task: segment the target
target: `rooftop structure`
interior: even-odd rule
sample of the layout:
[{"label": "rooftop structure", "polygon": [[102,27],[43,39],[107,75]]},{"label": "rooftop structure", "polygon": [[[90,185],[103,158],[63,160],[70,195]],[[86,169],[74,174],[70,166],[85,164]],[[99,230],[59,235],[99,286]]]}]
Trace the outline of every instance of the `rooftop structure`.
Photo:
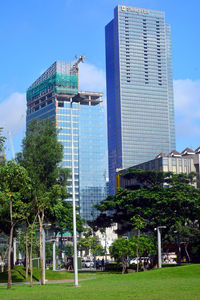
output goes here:
[{"label": "rooftop structure", "polygon": [[196,187],[200,188],[200,147],[196,148],[198,149],[194,150],[187,148],[180,153],[174,149],[171,153],[167,155],[163,153],[161,153],[155,157],[155,159],[136,165],[135,165],[128,169],[122,169],[117,170],[117,188],[120,187],[128,188],[133,185],[132,179],[127,177],[125,178],[119,175],[128,174],[130,171],[130,169],[138,169],[147,171],[150,170],[154,170],[168,172],[172,172],[177,174],[184,173],[188,174],[192,172],[197,173],[197,181],[195,184]]}]

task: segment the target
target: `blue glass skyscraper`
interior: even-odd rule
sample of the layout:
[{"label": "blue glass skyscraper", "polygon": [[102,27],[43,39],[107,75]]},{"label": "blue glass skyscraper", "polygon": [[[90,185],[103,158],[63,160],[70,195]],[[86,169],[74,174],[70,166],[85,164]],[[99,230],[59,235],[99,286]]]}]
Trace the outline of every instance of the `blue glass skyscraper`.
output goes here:
[{"label": "blue glass skyscraper", "polygon": [[174,108],[173,93],[172,68],[170,26],[165,23],[165,16],[163,12],[119,5],[114,9],[114,18],[106,27],[105,31],[106,37],[106,68],[107,90],[107,112],[108,134],[109,175],[110,189],[110,193],[114,194],[116,190],[116,179],[115,174],[117,168],[127,168],[154,158],[160,152],[168,153],[175,148]]},{"label": "blue glass skyscraper", "polygon": [[[105,198],[107,194],[106,187],[106,134],[104,114],[104,108],[102,102],[102,94],[93,92],[80,92],[78,89],[78,71],[73,63],[69,63],[57,61],[49,68],[31,85],[27,91],[27,123],[36,118],[41,119],[49,118],[56,121],[56,125],[59,130],[58,139],[63,145],[64,153],[63,161],[61,165],[72,170],[72,128],[73,130],[73,143],[74,165],[75,193],[76,202],[80,212],[81,217],[87,220],[91,220],[96,217],[97,213],[93,206]],[[69,177],[69,183],[68,192],[72,194],[72,179]],[[72,198],[68,198],[67,201],[72,201]]]}]

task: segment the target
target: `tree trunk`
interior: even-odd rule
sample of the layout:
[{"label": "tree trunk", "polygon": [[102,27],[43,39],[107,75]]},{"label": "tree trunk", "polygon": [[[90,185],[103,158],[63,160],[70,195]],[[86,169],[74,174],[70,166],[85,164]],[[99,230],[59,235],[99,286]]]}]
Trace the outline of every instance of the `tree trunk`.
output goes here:
[{"label": "tree trunk", "polygon": [[135,271],[139,272],[139,248],[140,244],[139,246],[140,238],[140,230],[138,230],[137,241],[138,242],[137,245],[137,251],[136,249],[137,253],[137,270]]},{"label": "tree trunk", "polygon": [[14,226],[13,222],[12,209],[12,199],[10,196],[10,219],[11,223],[10,232],[9,240],[8,255],[8,283],[7,288],[10,289],[11,289],[12,285],[12,281],[11,266],[11,254],[12,248],[13,232]]},{"label": "tree trunk", "polygon": [[32,277],[33,273],[32,260],[32,250],[33,238],[33,234],[31,230],[31,234],[30,247],[30,264],[29,262],[30,268],[30,286],[32,287],[33,286]]},{"label": "tree trunk", "polygon": [[181,251],[180,238],[180,234],[178,231],[177,240],[177,264],[180,265],[181,263]]},{"label": "tree trunk", "polygon": [[38,215],[40,227],[40,259],[41,275],[41,285],[45,285],[45,281],[44,264],[45,264],[43,254],[43,224],[44,216],[44,212],[42,209],[41,214],[39,213]]},{"label": "tree trunk", "polygon": [[189,253],[187,249],[188,247],[188,243],[186,243],[185,246],[185,251],[188,258],[188,259],[189,264],[191,260],[189,254]]},{"label": "tree trunk", "polygon": [[125,274],[127,269],[127,260],[128,259],[124,258],[122,260],[122,274]]},{"label": "tree trunk", "polygon": [[28,278],[28,274],[29,262],[29,258],[28,243],[28,224],[26,224],[26,236],[25,241],[26,255],[26,270],[25,277],[26,281]]}]

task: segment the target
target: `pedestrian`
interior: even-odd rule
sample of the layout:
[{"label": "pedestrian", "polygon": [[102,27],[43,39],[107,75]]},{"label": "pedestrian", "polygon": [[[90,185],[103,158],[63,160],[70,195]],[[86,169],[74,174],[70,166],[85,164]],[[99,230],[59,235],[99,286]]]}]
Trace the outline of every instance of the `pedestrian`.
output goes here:
[{"label": "pedestrian", "polygon": [[103,272],[104,269],[104,257],[101,261],[101,268]]},{"label": "pedestrian", "polygon": [[101,260],[98,258],[96,262],[96,268],[99,269],[101,268]]}]

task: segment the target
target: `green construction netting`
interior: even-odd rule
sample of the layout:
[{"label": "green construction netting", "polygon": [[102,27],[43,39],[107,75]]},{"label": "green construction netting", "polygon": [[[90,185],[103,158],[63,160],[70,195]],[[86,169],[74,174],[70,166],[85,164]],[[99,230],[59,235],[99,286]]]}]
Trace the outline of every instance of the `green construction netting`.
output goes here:
[{"label": "green construction netting", "polygon": [[28,89],[27,92],[27,101],[28,101],[33,98],[53,87],[55,93],[77,94],[78,92],[78,75],[62,74],[56,73],[50,77],[37,85]]}]

